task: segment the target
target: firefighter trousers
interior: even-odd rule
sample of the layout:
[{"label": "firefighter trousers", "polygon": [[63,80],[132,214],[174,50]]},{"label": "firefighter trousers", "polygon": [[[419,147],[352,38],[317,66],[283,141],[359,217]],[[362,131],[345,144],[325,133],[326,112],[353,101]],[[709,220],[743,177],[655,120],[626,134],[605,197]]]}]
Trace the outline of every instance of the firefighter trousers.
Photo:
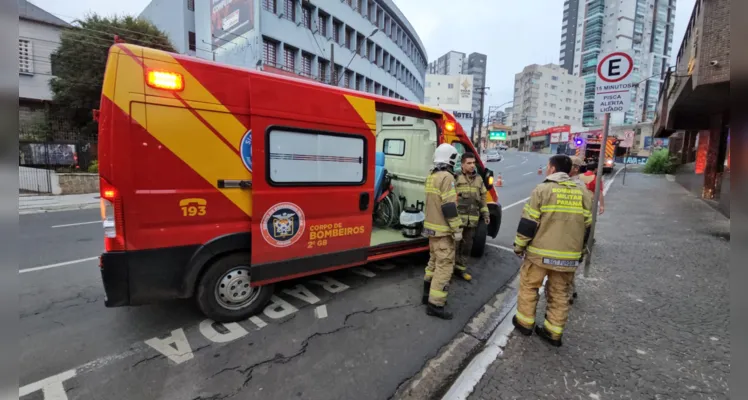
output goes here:
[{"label": "firefighter trousers", "polygon": [[469,256],[472,249],[473,243],[473,238],[475,231],[476,227],[463,227],[462,235],[462,240],[457,244],[455,265],[455,269],[461,272],[466,272],[468,264]]},{"label": "firefighter trousers", "polygon": [[521,267],[520,274],[520,283],[517,306],[517,320],[522,326],[532,329],[535,324],[535,314],[539,296],[538,291],[547,275],[547,281],[545,291],[547,302],[545,319],[543,323],[544,328],[553,339],[559,339],[562,335],[568,318],[569,310],[570,286],[574,276],[574,272],[561,272],[541,267],[525,259]]},{"label": "firefighter trousers", "polygon": [[446,303],[449,283],[453,272],[455,257],[455,241],[452,236],[444,236],[440,237],[430,237],[429,242],[430,258],[427,266],[425,270],[424,280],[431,283],[429,293],[429,303],[438,306],[444,306]]}]

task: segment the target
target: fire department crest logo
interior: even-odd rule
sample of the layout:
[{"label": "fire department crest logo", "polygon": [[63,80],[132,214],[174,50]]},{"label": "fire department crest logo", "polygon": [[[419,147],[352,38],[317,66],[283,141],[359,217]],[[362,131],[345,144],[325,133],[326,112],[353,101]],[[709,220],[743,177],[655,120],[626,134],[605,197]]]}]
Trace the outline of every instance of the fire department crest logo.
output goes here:
[{"label": "fire department crest logo", "polygon": [[277,204],[269,209],[265,213],[261,222],[261,228],[264,239],[271,245],[275,247],[285,247],[290,246],[297,242],[301,237],[304,231],[305,225],[305,220],[303,211],[293,203],[284,202]]},{"label": "fire department crest logo", "polygon": [[252,173],[252,131],[250,128],[245,134],[242,139],[240,147],[240,152],[241,158],[246,168]]}]

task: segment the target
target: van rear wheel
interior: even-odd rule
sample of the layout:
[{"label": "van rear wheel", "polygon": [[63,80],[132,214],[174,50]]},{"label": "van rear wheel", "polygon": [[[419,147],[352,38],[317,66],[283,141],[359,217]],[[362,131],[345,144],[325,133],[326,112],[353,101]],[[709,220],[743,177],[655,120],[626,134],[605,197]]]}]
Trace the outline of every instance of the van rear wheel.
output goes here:
[{"label": "van rear wheel", "polygon": [[209,318],[217,322],[234,322],[246,319],[260,311],[269,302],[274,290],[274,284],[256,287],[251,287],[250,254],[245,252],[229,254],[220,258],[209,266],[201,278],[198,284],[196,300],[201,311]]}]

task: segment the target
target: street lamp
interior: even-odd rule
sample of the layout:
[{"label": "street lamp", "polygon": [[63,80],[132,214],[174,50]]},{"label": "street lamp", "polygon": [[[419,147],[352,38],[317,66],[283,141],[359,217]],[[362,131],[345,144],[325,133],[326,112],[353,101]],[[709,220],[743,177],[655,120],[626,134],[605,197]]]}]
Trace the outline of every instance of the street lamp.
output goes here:
[{"label": "street lamp", "polygon": [[[348,68],[358,53],[358,47],[357,49],[354,53],[351,58],[342,72],[343,72],[336,82],[336,86],[340,86],[340,81]],[[374,35],[379,31],[379,28],[375,28],[364,40],[370,38]],[[335,67],[333,64],[333,69],[335,69]],[[364,43],[366,46],[365,42]]]}]

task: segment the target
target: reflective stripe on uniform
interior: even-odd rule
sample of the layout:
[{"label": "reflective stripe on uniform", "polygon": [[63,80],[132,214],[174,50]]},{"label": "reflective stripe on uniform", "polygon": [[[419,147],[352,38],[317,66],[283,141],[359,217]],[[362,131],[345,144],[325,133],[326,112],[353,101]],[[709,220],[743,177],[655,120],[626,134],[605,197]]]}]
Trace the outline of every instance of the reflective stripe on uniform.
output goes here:
[{"label": "reflective stripe on uniform", "polygon": [[585,216],[590,215],[589,211],[585,210],[580,207],[554,205],[541,206],[541,213],[562,213],[581,214]]},{"label": "reflective stripe on uniform", "polygon": [[576,187],[576,183],[573,181],[564,181],[560,182],[555,182],[557,183],[564,186],[572,187]]},{"label": "reflective stripe on uniform", "polygon": [[466,271],[467,267],[460,265],[455,265],[455,269],[456,269],[460,271]]},{"label": "reflective stripe on uniform", "polygon": [[524,209],[525,213],[526,211],[528,215],[534,218],[539,218],[540,216],[540,211],[537,210],[533,208],[528,204],[525,204]]},{"label": "reflective stripe on uniform", "polygon": [[535,321],[534,317],[525,316],[525,315],[518,311],[517,310],[516,315],[517,319],[521,322],[526,325],[530,325],[530,326],[534,325]]},{"label": "reflective stripe on uniform", "polygon": [[459,192],[467,192],[478,193],[478,188],[464,184],[460,184],[462,185],[456,185],[456,190]]},{"label": "reflective stripe on uniform", "polygon": [[551,250],[544,249],[540,249],[530,245],[527,249],[528,252],[543,256],[546,256],[559,259],[572,260],[578,260],[581,256],[581,252],[567,252]]},{"label": "reflective stripe on uniform", "polygon": [[545,329],[557,335],[562,335],[563,331],[563,327],[551,324],[548,320],[544,320],[544,325]]},{"label": "reflective stripe on uniform", "polygon": [[453,231],[455,231],[459,229],[462,225],[462,219],[459,217],[458,217],[448,220],[448,222]]},{"label": "reflective stripe on uniform", "polygon": [[426,267],[425,272],[425,277],[431,278],[433,276],[434,272],[434,271],[428,269],[428,267]]},{"label": "reflective stripe on uniform", "polygon": [[524,240],[517,236],[515,239],[514,244],[521,247],[526,247],[529,242],[529,238],[528,240]]},{"label": "reflective stripe on uniform", "polygon": [[441,225],[433,223],[427,221],[425,222],[424,223],[424,228],[433,230],[434,231],[438,232],[447,233],[451,232],[451,230],[449,226]]},{"label": "reflective stripe on uniform", "polygon": [[445,298],[447,297],[447,293],[446,291],[442,291],[431,289],[430,288],[429,294],[434,297],[437,298]]},{"label": "reflective stripe on uniform", "polygon": [[487,207],[481,207],[479,211],[482,213],[489,213],[489,211]]}]

